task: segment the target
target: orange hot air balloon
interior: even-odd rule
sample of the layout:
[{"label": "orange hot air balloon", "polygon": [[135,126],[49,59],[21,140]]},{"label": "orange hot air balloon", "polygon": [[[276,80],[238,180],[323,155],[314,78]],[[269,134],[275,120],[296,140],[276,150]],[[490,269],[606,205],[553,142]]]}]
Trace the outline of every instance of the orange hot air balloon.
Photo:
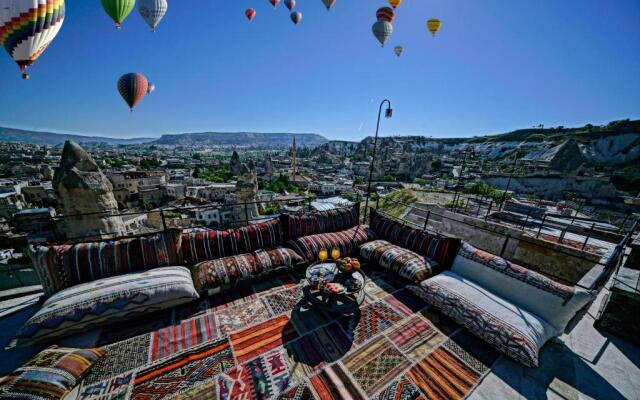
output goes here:
[{"label": "orange hot air balloon", "polygon": [[256,14],[256,13],[255,9],[251,8],[250,8],[245,11],[245,15],[248,20],[251,21],[255,18]]},{"label": "orange hot air balloon", "polygon": [[389,3],[394,9],[398,7],[402,2],[402,0],[388,0]]}]

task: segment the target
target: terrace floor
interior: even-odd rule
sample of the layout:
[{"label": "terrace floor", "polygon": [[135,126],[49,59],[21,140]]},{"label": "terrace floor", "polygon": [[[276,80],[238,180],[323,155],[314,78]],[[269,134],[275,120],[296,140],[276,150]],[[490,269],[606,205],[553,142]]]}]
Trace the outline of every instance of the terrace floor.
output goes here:
[{"label": "terrace floor", "polygon": [[[265,398],[274,397],[303,399],[354,398],[418,398],[535,399],[640,399],[640,350],[637,346],[597,331],[592,326],[602,295],[572,332],[548,343],[541,352],[541,366],[535,369],[524,367],[499,354],[409,293],[401,284],[373,270],[366,287],[367,295],[358,315],[335,318],[307,306],[302,297],[298,275],[284,275],[223,296],[219,295],[130,322],[118,323],[64,340],[58,344],[77,347],[106,346],[107,354],[68,398],[74,399],[141,398],[165,399],[172,398]],[[0,346],[5,347],[18,327],[39,308],[33,305],[0,319]],[[0,376],[14,370],[45,346],[0,351]]]}]

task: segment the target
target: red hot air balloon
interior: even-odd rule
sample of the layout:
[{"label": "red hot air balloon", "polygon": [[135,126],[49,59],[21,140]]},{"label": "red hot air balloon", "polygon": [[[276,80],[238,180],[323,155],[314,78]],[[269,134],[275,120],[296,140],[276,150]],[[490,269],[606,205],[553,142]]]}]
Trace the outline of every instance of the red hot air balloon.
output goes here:
[{"label": "red hot air balloon", "polygon": [[120,94],[131,110],[135,107],[142,98],[147,94],[148,88],[148,81],[143,75],[136,73],[129,73],[120,77],[117,83],[117,88]]},{"label": "red hot air balloon", "polygon": [[245,15],[248,20],[251,21],[255,18],[256,14],[256,13],[255,9],[251,8],[250,8],[245,11]]},{"label": "red hot air balloon", "polygon": [[277,7],[280,2],[280,0],[269,0],[269,1],[274,8]]},{"label": "red hot air balloon", "polygon": [[298,25],[299,23],[302,19],[302,13],[298,12],[294,12],[290,14],[291,19],[295,25]]},{"label": "red hot air balloon", "polygon": [[395,17],[395,13],[393,9],[389,7],[382,7],[378,9],[376,13],[377,19],[379,21],[393,22],[393,21]]}]

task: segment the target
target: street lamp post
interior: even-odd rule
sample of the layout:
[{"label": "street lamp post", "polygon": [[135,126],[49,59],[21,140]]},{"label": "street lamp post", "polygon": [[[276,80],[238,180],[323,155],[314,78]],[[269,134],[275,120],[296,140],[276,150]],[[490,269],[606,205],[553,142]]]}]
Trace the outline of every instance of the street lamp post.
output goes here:
[{"label": "street lamp post", "polygon": [[369,176],[367,190],[367,195],[365,203],[364,220],[365,224],[367,220],[368,206],[370,196],[372,179],[373,172],[376,154],[377,143],[381,117],[383,105],[386,103],[389,105],[385,111],[385,116],[387,119],[391,118],[393,113],[389,99],[385,99],[380,103],[376,131],[374,141],[372,154],[372,158],[370,166]]}]

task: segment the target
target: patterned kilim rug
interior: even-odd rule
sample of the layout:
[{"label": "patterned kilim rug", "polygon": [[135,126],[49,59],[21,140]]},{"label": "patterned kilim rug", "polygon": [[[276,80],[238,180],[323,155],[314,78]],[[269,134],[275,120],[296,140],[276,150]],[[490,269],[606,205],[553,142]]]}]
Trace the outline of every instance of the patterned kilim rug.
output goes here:
[{"label": "patterned kilim rug", "polygon": [[344,398],[407,399],[458,399],[466,397],[489,371],[499,355],[481,341],[467,333],[445,316],[431,309],[386,275],[375,271],[370,273],[365,301],[356,315],[334,318],[306,304],[296,276],[286,275],[225,296],[213,297],[142,320],[105,329],[99,342],[106,346],[107,355],[97,363],[80,387],[78,399],[142,399],[146,400],[181,399],[340,399]]}]

